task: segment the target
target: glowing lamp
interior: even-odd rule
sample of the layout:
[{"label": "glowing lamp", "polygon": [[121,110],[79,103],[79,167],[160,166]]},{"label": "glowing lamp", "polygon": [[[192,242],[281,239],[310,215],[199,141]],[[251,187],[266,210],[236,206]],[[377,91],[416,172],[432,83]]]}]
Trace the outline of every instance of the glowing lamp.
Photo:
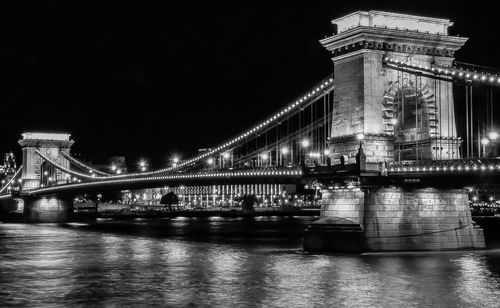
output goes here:
[{"label": "glowing lamp", "polygon": [[499,136],[498,132],[493,132],[495,131],[491,132],[488,135],[489,139],[494,140],[496,140]]}]

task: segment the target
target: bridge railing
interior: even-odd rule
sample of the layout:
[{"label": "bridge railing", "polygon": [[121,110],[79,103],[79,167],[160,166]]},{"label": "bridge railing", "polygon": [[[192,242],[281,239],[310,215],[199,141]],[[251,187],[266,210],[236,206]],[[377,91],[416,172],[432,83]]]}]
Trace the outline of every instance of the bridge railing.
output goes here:
[{"label": "bridge railing", "polygon": [[457,172],[480,171],[500,171],[500,158],[489,158],[487,159],[466,159],[444,160],[413,161],[404,161],[388,163],[387,171],[393,173],[410,173],[425,172],[423,173],[432,172]]}]

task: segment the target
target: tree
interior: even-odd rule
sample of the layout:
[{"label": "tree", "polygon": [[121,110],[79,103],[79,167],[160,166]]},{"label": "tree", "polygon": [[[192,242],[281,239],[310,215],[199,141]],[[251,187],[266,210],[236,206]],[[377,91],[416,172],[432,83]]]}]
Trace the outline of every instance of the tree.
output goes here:
[{"label": "tree", "polygon": [[166,193],[168,194],[163,195],[160,201],[160,204],[168,206],[170,211],[172,211],[172,205],[174,204],[178,204],[179,202],[178,196],[173,192]]}]

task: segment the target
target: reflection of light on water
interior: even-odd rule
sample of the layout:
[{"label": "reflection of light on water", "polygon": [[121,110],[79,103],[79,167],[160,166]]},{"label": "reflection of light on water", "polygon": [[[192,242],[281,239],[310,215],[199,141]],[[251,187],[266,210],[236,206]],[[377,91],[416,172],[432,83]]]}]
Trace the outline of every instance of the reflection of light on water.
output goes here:
[{"label": "reflection of light on water", "polygon": [[130,239],[130,243],[129,243],[133,253],[132,259],[137,261],[149,259],[151,256],[151,241],[153,241],[149,239],[133,238],[134,239]]},{"label": "reflection of light on water", "polygon": [[184,243],[180,241],[168,241],[166,245],[164,245],[163,253],[165,257],[167,262],[173,264],[178,264],[176,263],[185,264],[189,261],[188,258],[187,245]]},{"label": "reflection of light on water", "polygon": [[215,268],[216,272],[215,274],[221,274],[234,272],[240,270],[241,268],[242,257],[240,252],[236,249],[229,249],[226,247],[215,247],[208,251],[207,261],[211,263]]},{"label": "reflection of light on water", "polygon": [[207,260],[209,276],[207,292],[214,294],[220,293],[222,289],[224,302],[234,303],[239,301],[241,294],[241,274],[244,270],[244,263],[245,259],[240,250],[236,249],[231,249],[230,247],[212,246],[207,252]]},{"label": "reflection of light on water", "polygon": [[464,302],[477,305],[480,303],[480,306],[485,307],[498,307],[500,296],[500,290],[498,287],[498,282],[485,263],[485,257],[480,255],[468,254],[454,261],[459,265],[459,274],[457,278],[457,294]]},{"label": "reflection of light on water", "polygon": [[121,247],[125,240],[122,238],[117,236],[111,235],[106,235],[101,237],[103,242],[104,252],[103,258],[107,261],[109,262],[113,262],[117,260],[121,257]]}]

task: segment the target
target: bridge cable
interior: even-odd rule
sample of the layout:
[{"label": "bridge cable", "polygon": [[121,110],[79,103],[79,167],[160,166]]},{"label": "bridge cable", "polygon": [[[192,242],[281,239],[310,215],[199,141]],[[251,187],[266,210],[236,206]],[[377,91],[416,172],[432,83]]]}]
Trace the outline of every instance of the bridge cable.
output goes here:
[{"label": "bridge cable", "polygon": [[35,153],[36,153],[46,161],[50,164],[54,166],[56,168],[66,173],[85,178],[93,180],[97,180],[108,179],[113,178],[109,176],[105,177],[92,176],[75,171],[69,169],[65,167],[61,166],[43,154],[37,149],[35,149]]},{"label": "bridge cable", "polygon": [[5,185],[4,187],[0,189],[0,196],[6,188],[15,180],[17,176],[20,172],[21,171],[23,166],[21,165],[12,177]]},{"label": "bridge cable", "polygon": [[110,176],[111,174],[106,173],[91,167],[87,165],[68,154],[62,151],[60,151],[60,154],[72,162],[73,164],[85,169],[90,170],[91,170],[96,173],[99,174],[106,176]]}]

